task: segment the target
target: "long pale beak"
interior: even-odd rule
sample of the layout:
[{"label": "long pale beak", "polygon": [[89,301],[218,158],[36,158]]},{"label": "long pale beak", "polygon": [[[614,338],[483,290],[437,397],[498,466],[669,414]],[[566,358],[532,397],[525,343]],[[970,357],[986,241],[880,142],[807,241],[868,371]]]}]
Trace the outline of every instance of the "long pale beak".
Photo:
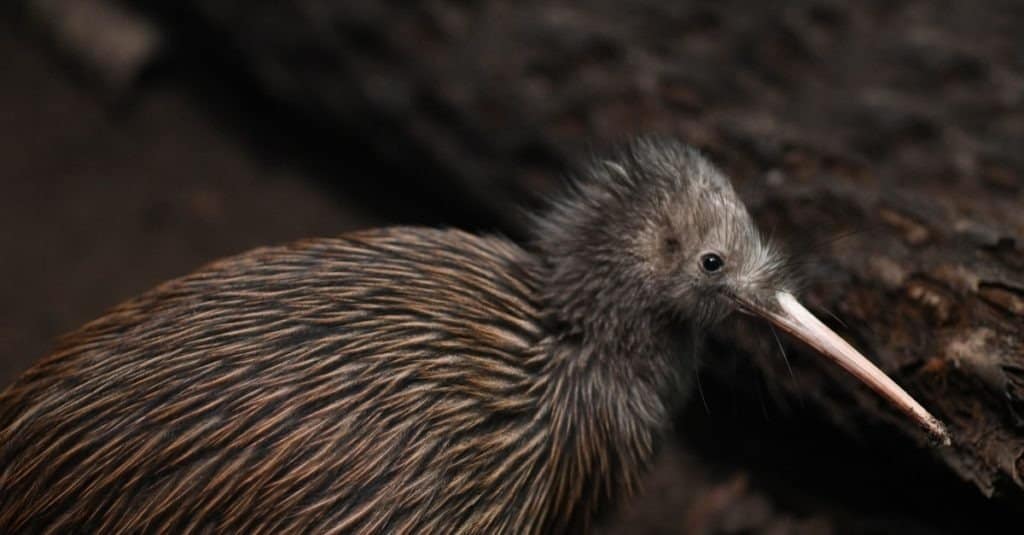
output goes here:
[{"label": "long pale beak", "polygon": [[899,409],[917,422],[936,440],[945,445],[950,445],[950,438],[945,426],[925,409],[911,396],[865,357],[819,320],[788,292],[778,292],[775,296],[777,300],[777,307],[766,307],[740,300],[741,306],[758,315],[763,317],[781,329],[806,343],[837,364],[891,402]]}]

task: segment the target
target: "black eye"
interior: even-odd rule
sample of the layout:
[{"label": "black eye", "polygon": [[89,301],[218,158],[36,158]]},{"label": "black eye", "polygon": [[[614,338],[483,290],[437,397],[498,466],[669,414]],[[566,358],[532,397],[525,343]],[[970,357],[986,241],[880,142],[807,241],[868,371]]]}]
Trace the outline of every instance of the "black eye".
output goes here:
[{"label": "black eye", "polygon": [[712,253],[703,254],[700,259],[701,266],[704,271],[708,273],[713,273],[719,271],[724,265],[724,261],[718,254]]}]

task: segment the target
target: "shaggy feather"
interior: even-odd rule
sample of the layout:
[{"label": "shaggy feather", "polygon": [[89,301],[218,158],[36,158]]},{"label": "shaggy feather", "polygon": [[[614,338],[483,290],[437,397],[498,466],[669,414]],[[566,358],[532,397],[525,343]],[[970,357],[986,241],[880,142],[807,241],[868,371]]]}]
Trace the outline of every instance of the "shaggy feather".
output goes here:
[{"label": "shaggy feather", "polygon": [[[727,311],[719,291],[777,284],[777,254],[762,242],[727,180],[693,150],[673,141],[645,139],[587,165],[568,193],[537,221],[537,241],[529,251],[499,237],[481,237],[454,230],[397,227],[252,251],[211,265],[124,304],[65,338],[58,348],[0,395],[0,528],[1,532],[470,533],[540,533],[585,531],[598,514],[635,492],[675,409],[690,391],[702,327]],[[722,253],[729,269],[714,276],[699,272],[698,254],[712,249]]]}]

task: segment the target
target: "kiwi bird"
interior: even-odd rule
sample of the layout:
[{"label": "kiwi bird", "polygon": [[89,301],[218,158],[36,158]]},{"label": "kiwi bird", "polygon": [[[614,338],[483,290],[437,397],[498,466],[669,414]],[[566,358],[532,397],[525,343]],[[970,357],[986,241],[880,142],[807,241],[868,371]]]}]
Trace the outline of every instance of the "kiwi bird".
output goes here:
[{"label": "kiwi bird", "polygon": [[671,139],[642,138],[583,164],[562,196],[534,221],[535,239],[522,247],[501,237],[429,228],[395,227],[254,250],[162,285],[65,337],[54,352],[33,366],[0,395],[0,532],[184,533],[540,533],[585,531],[599,514],[634,493],[676,410],[690,392],[705,330],[735,309],[762,317],[812,346],[862,380],[940,439],[948,439],[942,425],[895,383],[797,303],[782,254],[761,236],[727,178],[694,149]]}]

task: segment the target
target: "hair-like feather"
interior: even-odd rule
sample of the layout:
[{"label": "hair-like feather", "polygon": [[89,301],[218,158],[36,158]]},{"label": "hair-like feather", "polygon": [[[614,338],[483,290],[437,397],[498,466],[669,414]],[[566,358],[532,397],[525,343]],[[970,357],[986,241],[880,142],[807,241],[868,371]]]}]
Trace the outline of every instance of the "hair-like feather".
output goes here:
[{"label": "hair-like feather", "polygon": [[213,264],[131,300],[65,338],[56,351],[30,369],[0,395],[0,531],[62,533],[71,531],[175,533],[193,531],[252,533],[543,533],[585,530],[599,513],[635,491],[675,408],[689,393],[702,325],[721,315],[727,305],[707,292],[727,280],[698,275],[696,254],[712,246],[737,268],[729,277],[737,284],[759,284],[774,273],[775,253],[763,245],[726,179],[692,149],[672,141],[644,139],[585,166],[572,189],[537,224],[537,239],[529,251],[499,237],[479,237],[459,231],[396,227],[254,251]]}]

